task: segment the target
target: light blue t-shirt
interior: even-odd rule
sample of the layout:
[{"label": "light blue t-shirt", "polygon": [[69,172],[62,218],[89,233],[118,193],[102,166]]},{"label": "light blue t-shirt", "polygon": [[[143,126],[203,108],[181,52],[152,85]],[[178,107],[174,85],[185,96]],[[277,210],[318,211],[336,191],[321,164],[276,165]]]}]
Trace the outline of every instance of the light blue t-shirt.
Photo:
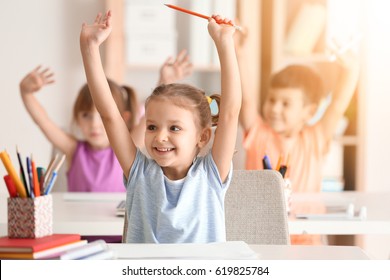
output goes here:
[{"label": "light blue t-shirt", "polygon": [[210,152],[204,157],[196,158],[186,177],[177,181],[171,181],[164,175],[160,166],[153,160],[148,158],[138,150],[126,184],[127,192],[126,204],[128,223],[126,243],[198,243],[221,242],[226,241],[224,206],[224,198],[232,176],[232,166],[225,183],[221,181],[218,170]]}]

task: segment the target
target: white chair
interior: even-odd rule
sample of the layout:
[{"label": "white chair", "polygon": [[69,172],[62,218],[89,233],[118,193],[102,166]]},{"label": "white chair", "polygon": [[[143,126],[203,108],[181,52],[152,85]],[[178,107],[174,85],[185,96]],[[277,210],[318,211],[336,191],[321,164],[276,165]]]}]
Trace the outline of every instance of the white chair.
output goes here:
[{"label": "white chair", "polygon": [[225,198],[226,232],[227,241],[242,240],[249,244],[261,244],[286,245],[290,244],[290,240],[288,228],[288,218],[286,208],[284,192],[284,181],[279,172],[271,170],[234,170],[232,181]]},{"label": "white chair", "polygon": [[[287,215],[284,197],[284,181],[279,172],[268,170],[251,171],[243,170],[233,170],[233,179],[225,197],[226,233],[228,241],[241,240],[249,244],[263,244],[286,245],[290,244],[287,219]],[[125,214],[122,242],[125,243],[128,224],[127,215]]]}]

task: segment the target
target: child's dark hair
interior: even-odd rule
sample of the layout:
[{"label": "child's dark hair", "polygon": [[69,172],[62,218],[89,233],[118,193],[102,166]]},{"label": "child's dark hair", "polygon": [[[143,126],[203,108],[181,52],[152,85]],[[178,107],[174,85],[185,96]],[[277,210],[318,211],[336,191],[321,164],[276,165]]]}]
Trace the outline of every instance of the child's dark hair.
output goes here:
[{"label": "child's dark hair", "polygon": [[[121,113],[128,111],[131,113],[131,117],[127,123],[129,130],[133,128],[137,121],[138,113],[138,104],[136,94],[132,88],[128,86],[121,86],[109,79],[107,79],[112,95],[116,103],[118,108]],[[94,104],[87,84],[85,84],[80,90],[77,98],[74,105],[73,110],[73,118],[76,120],[79,112],[85,111],[89,111],[93,108]]]},{"label": "child's dark hair", "polygon": [[301,65],[290,65],[271,76],[270,83],[270,89],[281,88],[298,88],[302,90],[304,94],[305,102],[318,104],[323,97],[325,96],[325,92],[323,82],[319,74],[314,70],[307,66]]},{"label": "child's dark hair", "polygon": [[184,84],[172,83],[174,84],[163,84],[155,88],[151,95],[147,99],[145,103],[145,108],[151,100],[162,99],[166,98],[173,102],[177,106],[187,109],[190,109],[195,111],[198,118],[200,127],[205,128],[211,126],[216,126],[219,118],[219,113],[212,115],[211,113],[210,104],[212,100],[215,100],[219,109],[220,100],[220,96],[215,94],[210,96],[206,96],[204,91],[190,85]]}]

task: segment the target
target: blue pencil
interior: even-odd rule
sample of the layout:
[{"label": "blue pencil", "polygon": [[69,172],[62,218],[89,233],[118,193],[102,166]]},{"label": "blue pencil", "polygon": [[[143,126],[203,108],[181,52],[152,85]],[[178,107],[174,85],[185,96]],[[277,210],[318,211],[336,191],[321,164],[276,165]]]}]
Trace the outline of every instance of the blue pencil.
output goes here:
[{"label": "blue pencil", "polygon": [[34,194],[34,186],[33,182],[32,169],[31,162],[29,157],[26,157],[26,161],[28,177],[29,181],[30,189],[30,197],[34,198],[35,197]]},{"label": "blue pencil", "polygon": [[269,158],[267,155],[264,155],[262,162],[263,160],[263,168],[266,169],[272,170],[272,166]]}]

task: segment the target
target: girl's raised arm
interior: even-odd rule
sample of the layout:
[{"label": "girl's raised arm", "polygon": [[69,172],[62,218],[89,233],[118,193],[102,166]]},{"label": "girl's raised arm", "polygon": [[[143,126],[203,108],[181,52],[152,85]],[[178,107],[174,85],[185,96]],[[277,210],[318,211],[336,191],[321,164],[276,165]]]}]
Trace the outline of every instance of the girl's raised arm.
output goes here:
[{"label": "girl's raised arm", "polygon": [[93,23],[89,25],[83,23],[80,38],[80,46],[88,85],[95,105],[101,117],[111,145],[116,155],[126,177],[128,176],[131,167],[135,159],[136,149],[129,132],[127,126],[120,113],[113,98],[105,75],[100,56],[99,47],[108,37],[111,32],[111,13],[109,10],[103,17],[100,12]]},{"label": "girl's raised arm", "polygon": [[[232,158],[234,153],[236,141],[239,115],[242,99],[240,76],[235,50],[233,36],[235,29],[230,25],[231,21],[227,19],[223,19],[219,16],[213,16],[209,21],[208,29],[211,36],[215,43],[218,52],[221,68],[221,98],[219,110],[219,118],[212,150],[212,155],[220,174],[222,181],[225,181],[230,170]],[[219,23],[223,21],[222,25],[215,22]]]},{"label": "girl's raised arm", "polygon": [[46,111],[39,102],[35,96],[35,93],[41,90],[45,86],[54,83],[53,77],[54,73],[48,68],[42,69],[41,66],[38,66],[25,76],[20,83],[20,91],[22,99],[28,113],[54,147],[55,147],[67,156],[68,164],[70,163],[74,152],[77,146],[77,141],[74,137],[63,130],[50,119]]}]

